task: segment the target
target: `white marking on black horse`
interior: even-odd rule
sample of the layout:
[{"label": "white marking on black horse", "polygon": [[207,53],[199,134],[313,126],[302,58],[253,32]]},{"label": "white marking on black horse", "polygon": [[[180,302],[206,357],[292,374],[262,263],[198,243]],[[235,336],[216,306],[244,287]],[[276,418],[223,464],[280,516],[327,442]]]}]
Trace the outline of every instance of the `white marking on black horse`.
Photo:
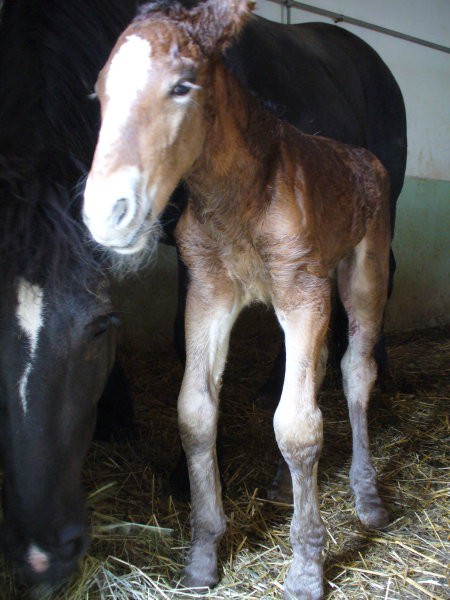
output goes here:
[{"label": "white marking on black horse", "polygon": [[32,569],[35,573],[44,573],[48,569],[50,562],[48,555],[43,551],[36,545],[32,544],[29,549],[27,556],[27,560],[30,565]]},{"label": "white marking on black horse", "polygon": [[43,300],[43,289],[37,285],[32,284],[24,279],[20,279],[17,290],[17,299],[18,301],[16,315],[18,322],[20,328],[27,338],[29,343],[29,358],[19,383],[19,393],[22,403],[24,413],[27,413],[27,389],[29,376],[33,367],[33,361],[39,340],[39,334],[44,321],[43,316],[44,307]]}]

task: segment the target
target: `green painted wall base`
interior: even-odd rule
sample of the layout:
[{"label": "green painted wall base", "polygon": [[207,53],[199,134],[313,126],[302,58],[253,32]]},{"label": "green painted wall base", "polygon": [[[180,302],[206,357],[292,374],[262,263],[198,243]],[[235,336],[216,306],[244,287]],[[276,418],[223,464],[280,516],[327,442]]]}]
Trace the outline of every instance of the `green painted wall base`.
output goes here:
[{"label": "green painted wall base", "polygon": [[450,322],[450,181],[431,180],[407,177],[398,203],[395,233],[393,246],[397,264],[397,268],[394,280],[394,292],[389,302],[386,317],[386,330],[399,330],[414,329],[449,324]]}]

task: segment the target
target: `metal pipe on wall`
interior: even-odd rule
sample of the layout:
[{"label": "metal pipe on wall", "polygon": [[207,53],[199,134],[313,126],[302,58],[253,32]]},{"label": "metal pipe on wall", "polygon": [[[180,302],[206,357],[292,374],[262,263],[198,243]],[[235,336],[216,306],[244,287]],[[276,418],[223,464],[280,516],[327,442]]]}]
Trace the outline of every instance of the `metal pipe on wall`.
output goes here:
[{"label": "metal pipe on wall", "polygon": [[287,17],[287,24],[291,24],[291,14],[292,0],[285,0],[286,9]]},{"label": "metal pipe on wall", "polygon": [[439,51],[450,54],[450,48],[436,43],[432,42],[394,30],[389,29],[381,26],[361,20],[352,18],[342,14],[294,0],[266,0],[286,7],[287,15],[287,23],[291,24],[291,9],[295,8],[332,19],[336,23],[342,22],[361,27],[400,39],[414,43]]}]

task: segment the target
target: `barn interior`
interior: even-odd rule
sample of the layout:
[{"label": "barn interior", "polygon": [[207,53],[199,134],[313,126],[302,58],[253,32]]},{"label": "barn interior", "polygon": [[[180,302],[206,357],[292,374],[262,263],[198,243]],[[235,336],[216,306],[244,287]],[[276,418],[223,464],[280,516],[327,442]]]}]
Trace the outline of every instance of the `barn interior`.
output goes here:
[{"label": "barn interior", "polygon": [[[394,251],[397,261],[394,289],[386,314],[387,347],[394,384],[388,389],[375,388],[370,413],[371,447],[381,495],[390,511],[390,524],[381,531],[364,530],[357,519],[349,481],[351,433],[339,369],[331,362],[319,399],[324,418],[324,445],[319,467],[320,508],[327,532],[324,574],[326,599],[443,600],[449,596],[450,510],[449,496],[450,316],[448,224],[450,220],[450,123],[449,84],[450,5],[444,0],[425,7],[422,1],[312,0],[308,3],[259,0],[256,13],[281,22],[336,21],[369,42],[387,62],[404,93],[407,110],[409,147],[407,175],[398,206]],[[114,283],[115,305],[123,323],[118,356],[130,381],[134,407],[134,426],[109,441],[94,440],[85,467],[84,476],[92,529],[92,543],[78,571],[64,587],[51,591],[43,587],[27,593],[17,585],[4,558],[0,553],[0,599],[131,600],[198,598],[231,599],[280,599],[290,559],[289,528],[293,506],[267,498],[280,459],[272,426],[273,407],[260,394],[283,338],[271,310],[254,306],[242,315],[233,331],[221,398],[222,472],[227,531],[219,549],[221,582],[214,590],[202,594],[184,589],[178,582],[190,540],[189,501],[175,490],[169,477],[177,462],[181,448],[177,426],[176,401],[184,371],[171,341],[177,298],[176,250],[161,244],[157,262],[135,276]],[[345,16],[410,35],[416,42],[351,23]],[[417,44],[417,40],[431,40],[445,50]]]}]

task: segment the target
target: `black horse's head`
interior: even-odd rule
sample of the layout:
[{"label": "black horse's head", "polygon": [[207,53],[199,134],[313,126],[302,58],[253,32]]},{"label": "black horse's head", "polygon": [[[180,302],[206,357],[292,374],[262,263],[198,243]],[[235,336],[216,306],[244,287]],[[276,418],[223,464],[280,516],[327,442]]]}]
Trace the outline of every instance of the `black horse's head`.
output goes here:
[{"label": "black horse's head", "polygon": [[114,319],[107,291],[101,278],[85,289],[73,285],[59,286],[57,292],[47,286],[19,277],[14,284],[0,291],[0,442],[4,476],[2,541],[19,574],[30,582],[52,582],[62,579],[73,570],[88,546],[87,518],[81,482],[81,471],[95,423],[96,408],[114,359],[115,341]]},{"label": "black horse's head", "polygon": [[73,570],[88,545],[87,518],[81,480],[81,470],[94,427],[96,406],[111,367],[115,348],[114,320],[104,275],[94,248],[87,243],[80,217],[78,187],[91,162],[99,125],[98,104],[90,98],[98,72],[115,40],[135,10],[136,0],[77,0],[4,0],[0,22],[0,241],[0,448],[3,477],[1,543],[21,574],[30,581],[51,583],[62,579]]},{"label": "black horse's head", "polygon": [[0,454],[3,471],[1,542],[17,573],[28,582],[53,583],[63,579],[74,569],[88,545],[87,518],[82,488],[81,470],[94,429],[97,405],[113,363],[115,351],[115,323],[101,259],[93,246],[86,242],[85,232],[79,221],[79,203],[70,185],[76,170],[71,161],[41,155],[37,160],[0,157],[0,197],[3,218],[0,222]]}]

